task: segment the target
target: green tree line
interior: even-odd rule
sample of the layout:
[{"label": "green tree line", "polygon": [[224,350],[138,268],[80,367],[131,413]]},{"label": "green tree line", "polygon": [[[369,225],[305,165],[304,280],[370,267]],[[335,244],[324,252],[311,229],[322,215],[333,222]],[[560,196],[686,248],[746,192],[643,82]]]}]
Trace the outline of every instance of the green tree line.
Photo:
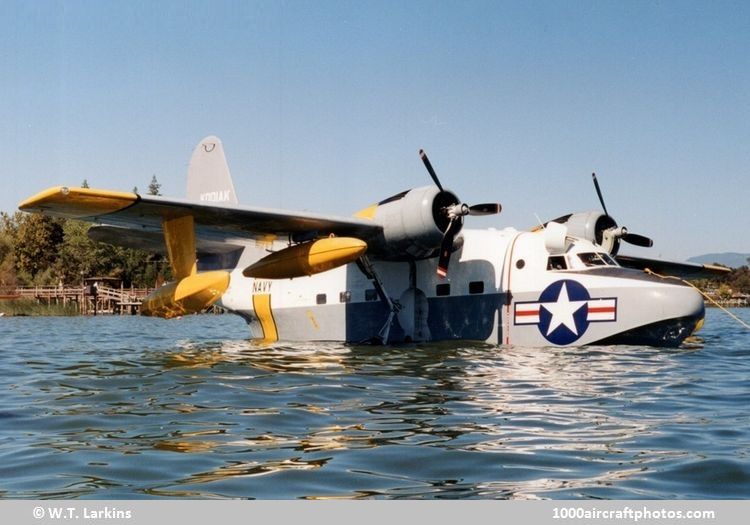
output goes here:
[{"label": "green tree line", "polygon": [[[119,247],[94,241],[87,236],[91,224],[82,221],[18,212],[11,214],[0,212],[0,294],[21,286],[55,286],[62,285],[79,286],[84,278],[95,277],[113,277],[121,280],[125,286],[154,287],[158,282],[171,277],[169,267],[162,256],[135,249]],[[160,186],[154,175],[148,192],[157,196]],[[88,187],[88,182],[84,181],[81,187]]]},{"label": "green tree line", "polygon": [[719,278],[709,279],[702,279],[695,281],[695,285],[702,289],[713,289],[719,291],[719,295],[723,298],[727,298],[731,297],[733,293],[750,294],[750,268],[747,265],[734,269],[727,275]]}]

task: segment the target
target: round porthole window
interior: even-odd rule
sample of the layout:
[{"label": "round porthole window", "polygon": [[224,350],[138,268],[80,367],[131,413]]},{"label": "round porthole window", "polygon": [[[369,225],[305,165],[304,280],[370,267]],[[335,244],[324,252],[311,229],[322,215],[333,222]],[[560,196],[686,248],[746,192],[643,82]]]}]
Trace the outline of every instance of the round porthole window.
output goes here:
[{"label": "round porthole window", "polygon": [[525,265],[525,261],[523,259],[519,259],[518,261],[517,259],[516,266],[518,270],[523,269]]}]

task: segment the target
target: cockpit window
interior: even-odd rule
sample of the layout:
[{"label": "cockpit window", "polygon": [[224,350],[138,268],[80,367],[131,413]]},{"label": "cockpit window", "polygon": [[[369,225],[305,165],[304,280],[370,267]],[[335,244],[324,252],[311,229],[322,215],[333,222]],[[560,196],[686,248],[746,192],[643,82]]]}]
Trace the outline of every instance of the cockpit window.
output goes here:
[{"label": "cockpit window", "polygon": [[615,266],[617,265],[613,259],[609,255],[605,253],[588,252],[586,253],[579,253],[578,256],[581,261],[588,267],[599,266]]},{"label": "cockpit window", "polygon": [[565,256],[549,256],[548,261],[547,270],[551,271],[558,270],[567,270],[567,262]]}]

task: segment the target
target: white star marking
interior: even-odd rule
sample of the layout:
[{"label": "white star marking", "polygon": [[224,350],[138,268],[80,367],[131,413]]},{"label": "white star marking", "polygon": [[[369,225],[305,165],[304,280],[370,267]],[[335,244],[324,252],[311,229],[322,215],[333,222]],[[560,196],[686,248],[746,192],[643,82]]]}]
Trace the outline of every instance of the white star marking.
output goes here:
[{"label": "white star marking", "polygon": [[578,334],[573,315],[588,302],[586,301],[570,301],[567,289],[567,284],[563,283],[558,297],[556,302],[548,303],[542,303],[541,306],[549,312],[552,316],[547,333],[549,335],[560,326],[564,325],[576,335]]}]

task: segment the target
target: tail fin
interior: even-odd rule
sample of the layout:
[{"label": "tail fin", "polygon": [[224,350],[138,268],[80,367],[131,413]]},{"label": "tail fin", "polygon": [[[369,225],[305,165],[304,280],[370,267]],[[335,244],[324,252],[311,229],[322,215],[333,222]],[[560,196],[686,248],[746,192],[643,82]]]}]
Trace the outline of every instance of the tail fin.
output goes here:
[{"label": "tail fin", "polygon": [[218,137],[209,136],[200,141],[194,150],[189,164],[187,182],[187,198],[192,200],[224,203],[231,204],[239,204],[237,199],[228,166],[225,157],[222,143]]}]

